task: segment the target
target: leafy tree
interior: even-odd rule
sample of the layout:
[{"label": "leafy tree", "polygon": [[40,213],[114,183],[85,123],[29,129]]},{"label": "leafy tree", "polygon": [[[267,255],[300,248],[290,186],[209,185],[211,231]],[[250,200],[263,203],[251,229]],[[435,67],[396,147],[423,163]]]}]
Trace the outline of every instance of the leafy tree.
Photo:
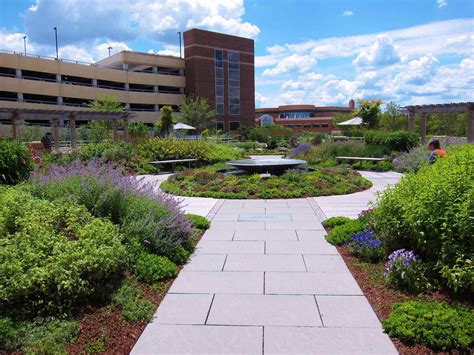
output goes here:
[{"label": "leafy tree", "polygon": [[129,133],[132,138],[133,139],[137,139],[146,137],[148,134],[148,127],[141,121],[134,121],[129,124]]},{"label": "leafy tree", "polygon": [[164,106],[160,109],[161,115],[161,119],[155,123],[155,131],[159,136],[163,137],[167,137],[171,133],[173,125],[173,121],[172,112],[173,112],[172,107],[168,106]]},{"label": "leafy tree", "polygon": [[194,97],[193,95],[189,95],[186,99],[180,106],[180,110],[181,114],[180,118],[186,123],[196,128],[200,132],[206,129],[213,129],[215,126],[215,111],[210,108],[207,99],[202,97]]},{"label": "leafy tree", "polygon": [[354,114],[362,118],[363,120],[363,124],[369,128],[374,128],[378,127],[379,117],[381,113],[381,108],[382,100],[374,99],[376,100],[359,100],[359,107],[355,110]]},{"label": "leafy tree", "polygon": [[[120,103],[117,97],[113,95],[100,95],[96,100],[89,102],[87,106],[94,112],[124,112],[124,108],[122,103]],[[95,142],[99,142],[111,138],[110,132],[111,128],[111,121],[91,121],[87,124],[88,132],[88,137],[91,141]]]},{"label": "leafy tree", "polygon": [[408,128],[408,118],[402,111],[400,105],[392,101],[387,104],[385,108],[385,112],[380,116],[379,127],[384,130],[390,131],[394,131],[407,130]]}]

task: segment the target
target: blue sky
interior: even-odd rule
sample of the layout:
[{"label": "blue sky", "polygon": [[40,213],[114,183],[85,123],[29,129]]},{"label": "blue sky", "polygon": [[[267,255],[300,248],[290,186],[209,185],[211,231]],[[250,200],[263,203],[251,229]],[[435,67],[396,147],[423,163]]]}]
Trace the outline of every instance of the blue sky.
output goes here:
[{"label": "blue sky", "polygon": [[23,34],[28,35],[28,51],[45,55],[54,55],[54,26],[59,27],[60,57],[93,62],[107,55],[107,47],[112,46],[114,52],[126,49],[164,54],[177,54],[177,32],[194,27],[255,38],[256,65],[256,107],[267,107],[288,104],[346,105],[349,99],[380,98],[386,102],[395,101],[402,105],[462,101],[474,101],[474,0],[361,0],[357,1],[335,0],[133,0],[0,0],[0,49],[23,51]]}]

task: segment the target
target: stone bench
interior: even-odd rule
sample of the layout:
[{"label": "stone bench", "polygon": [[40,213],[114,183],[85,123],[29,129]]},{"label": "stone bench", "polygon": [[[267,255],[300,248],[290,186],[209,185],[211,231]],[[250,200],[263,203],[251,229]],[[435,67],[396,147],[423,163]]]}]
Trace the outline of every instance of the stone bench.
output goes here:
[{"label": "stone bench", "polygon": [[151,161],[150,164],[158,165],[171,164],[172,166],[172,170],[174,170],[176,164],[181,163],[188,163],[188,165],[191,169],[191,164],[198,161],[198,159],[193,159],[189,158],[191,159],[183,159],[167,160],[155,161]]}]

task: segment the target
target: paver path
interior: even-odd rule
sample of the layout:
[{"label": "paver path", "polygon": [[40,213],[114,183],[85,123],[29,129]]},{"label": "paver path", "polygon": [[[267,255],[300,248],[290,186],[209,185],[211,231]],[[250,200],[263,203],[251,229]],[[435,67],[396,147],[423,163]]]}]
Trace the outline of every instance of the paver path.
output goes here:
[{"label": "paver path", "polygon": [[[179,353],[202,354],[272,354],[276,353],[337,354],[395,354],[396,350],[387,335],[383,333],[380,322],[335,248],[324,240],[325,232],[317,215],[329,215],[329,209],[319,205],[318,198],[283,200],[218,200],[207,215],[212,220],[211,227],[202,238],[190,262],[182,270],[134,348],[132,354],[166,354]],[[355,199],[359,204],[363,197],[353,194],[339,198],[333,205],[324,199],[328,206],[351,204]],[[362,207],[351,206],[350,215],[366,208],[367,199]],[[374,190],[384,185],[385,181],[374,182]]]}]

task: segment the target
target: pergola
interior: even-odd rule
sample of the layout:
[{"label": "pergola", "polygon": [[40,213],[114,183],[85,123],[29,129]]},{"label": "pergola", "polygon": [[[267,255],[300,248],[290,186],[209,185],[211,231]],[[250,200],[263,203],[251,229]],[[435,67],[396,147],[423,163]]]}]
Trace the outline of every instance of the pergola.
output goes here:
[{"label": "pergola", "polygon": [[421,115],[421,135],[422,143],[426,144],[426,132],[428,116],[431,114],[442,113],[463,113],[467,112],[467,139],[468,143],[474,143],[474,102],[464,102],[462,103],[432,104],[424,105],[413,105],[404,107],[405,112],[407,113],[409,118],[408,123],[409,130],[414,130],[415,122],[415,115]]},{"label": "pergola", "polygon": [[59,124],[60,120],[68,120],[71,134],[71,146],[76,149],[77,145],[76,121],[112,121],[113,140],[118,142],[118,131],[117,133],[118,120],[123,120],[124,141],[129,141],[128,126],[129,119],[135,115],[129,112],[100,112],[73,110],[30,109],[8,108],[0,108],[0,119],[5,120],[11,120],[12,123],[13,139],[19,139],[20,135],[20,124],[23,119],[27,119],[33,121],[50,121],[53,128],[53,133],[55,144],[55,149],[59,149],[60,134],[59,129]]}]

